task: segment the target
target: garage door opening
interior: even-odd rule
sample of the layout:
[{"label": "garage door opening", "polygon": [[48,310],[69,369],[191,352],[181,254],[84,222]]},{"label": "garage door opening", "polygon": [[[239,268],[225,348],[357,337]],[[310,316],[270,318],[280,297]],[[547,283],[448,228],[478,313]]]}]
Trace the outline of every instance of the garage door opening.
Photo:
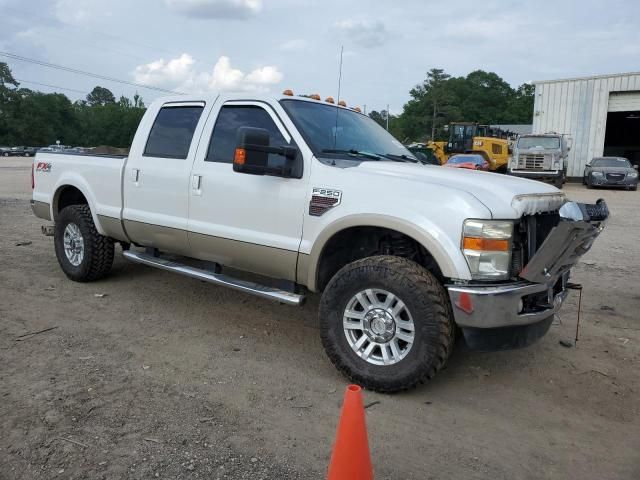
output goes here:
[{"label": "garage door opening", "polygon": [[640,165],[640,110],[636,111],[614,112],[609,112],[607,116],[604,151],[604,156],[618,156],[627,158],[635,165]]},{"label": "garage door opening", "polygon": [[605,135],[604,156],[618,156],[628,158],[634,165],[640,165],[640,92],[635,91],[633,92],[614,92],[610,93]]}]

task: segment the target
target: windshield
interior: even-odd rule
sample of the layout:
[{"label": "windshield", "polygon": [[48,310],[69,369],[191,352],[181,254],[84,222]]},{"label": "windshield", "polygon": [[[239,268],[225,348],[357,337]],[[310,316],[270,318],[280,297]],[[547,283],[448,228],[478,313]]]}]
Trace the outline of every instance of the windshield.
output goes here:
[{"label": "windshield", "polygon": [[375,155],[387,155],[415,160],[413,156],[404,146],[372,119],[356,112],[330,105],[306,101],[290,100],[281,100],[282,104],[313,151],[316,156],[331,154],[339,155],[362,154],[358,160],[385,160]]},{"label": "windshield", "polygon": [[560,139],[557,137],[535,137],[523,137],[519,138],[517,145],[518,148],[523,149],[539,148],[544,149],[556,149],[560,148]]},{"label": "windshield", "polygon": [[592,160],[591,165],[594,167],[624,167],[631,168],[631,164],[627,159],[623,158],[598,158]]},{"label": "windshield", "polygon": [[447,163],[459,164],[466,163],[482,164],[482,157],[478,156],[452,156],[448,161]]}]

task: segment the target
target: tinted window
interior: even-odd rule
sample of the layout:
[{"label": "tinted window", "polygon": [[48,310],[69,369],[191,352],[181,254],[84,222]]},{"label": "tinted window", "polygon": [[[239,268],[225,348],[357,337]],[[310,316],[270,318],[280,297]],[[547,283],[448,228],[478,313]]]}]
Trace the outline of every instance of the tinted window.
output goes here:
[{"label": "tinted window", "polygon": [[[263,108],[256,106],[224,106],[220,111],[213,131],[207,154],[206,161],[226,163],[232,163],[237,142],[237,132],[240,127],[264,128],[270,132],[270,146],[284,146],[288,144],[270,116]],[[284,163],[284,157],[270,153],[268,162],[272,167]]]},{"label": "tinted window", "polygon": [[145,156],[185,159],[187,157],[194,132],[203,109],[203,106],[184,106],[180,107],[162,107],[155,120],[148,138],[144,153]]},{"label": "tinted window", "polygon": [[[317,102],[298,100],[282,100],[281,103],[305,138],[316,155],[321,155],[325,158],[339,150],[345,151],[344,155],[348,155],[348,150],[354,150],[376,154],[387,154],[412,157],[411,153],[399,142],[377,123],[369,117],[348,109]],[[359,157],[357,161],[366,161],[366,157]]]}]

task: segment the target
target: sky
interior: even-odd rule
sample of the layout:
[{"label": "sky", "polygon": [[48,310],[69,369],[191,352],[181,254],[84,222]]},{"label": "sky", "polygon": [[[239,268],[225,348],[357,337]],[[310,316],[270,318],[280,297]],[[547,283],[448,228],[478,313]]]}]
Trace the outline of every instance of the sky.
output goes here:
[{"label": "sky", "polygon": [[[392,113],[400,113],[412,87],[422,82],[430,68],[442,68],[452,76],[463,76],[476,69],[496,72],[513,86],[537,80],[640,71],[640,0],[511,0],[457,1],[411,0],[381,1],[285,0],[0,0],[0,51],[145,85],[185,93],[232,91],[279,93],[287,87],[300,94],[319,93],[322,97],[337,96],[340,49],[344,48],[341,96],[351,106],[366,106],[368,111],[385,109],[388,104]],[[0,61],[6,61],[24,87],[45,91],[61,91],[73,100],[84,98],[96,84],[109,88],[116,96],[140,94],[147,103],[164,94],[153,90],[106,81],[1,57]],[[53,85],[56,89],[28,82]]]}]

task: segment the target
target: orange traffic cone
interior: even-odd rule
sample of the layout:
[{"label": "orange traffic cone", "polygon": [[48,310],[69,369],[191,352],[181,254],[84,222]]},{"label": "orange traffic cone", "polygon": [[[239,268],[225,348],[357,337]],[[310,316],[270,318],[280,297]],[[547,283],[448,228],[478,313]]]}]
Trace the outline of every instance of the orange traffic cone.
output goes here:
[{"label": "orange traffic cone", "polygon": [[346,390],[340,419],[337,430],[336,438],[328,471],[327,480],[373,480],[373,474],[369,449],[361,391],[360,387],[356,385],[349,385]]}]

